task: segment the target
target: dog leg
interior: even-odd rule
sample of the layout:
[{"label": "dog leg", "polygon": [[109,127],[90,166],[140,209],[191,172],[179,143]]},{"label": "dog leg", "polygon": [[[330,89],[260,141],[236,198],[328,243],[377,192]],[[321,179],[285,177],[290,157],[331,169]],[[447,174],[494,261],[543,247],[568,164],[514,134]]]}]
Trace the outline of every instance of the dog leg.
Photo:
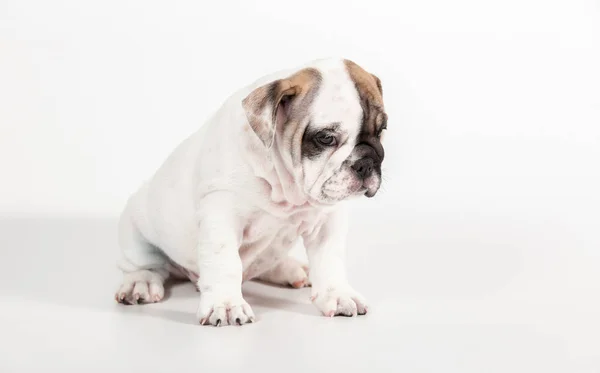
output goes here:
[{"label": "dog leg", "polygon": [[135,224],[132,218],[133,205],[137,199],[132,198],[128,203],[119,221],[119,242],[122,253],[118,266],[123,272],[123,281],[115,295],[116,302],[127,304],[153,303],[160,301],[164,296],[164,283],[169,276],[169,272],[167,268],[168,261],[164,254],[144,238]]},{"label": "dog leg", "polygon": [[332,212],[322,227],[314,234],[304,237],[304,241],[311,269],[310,278],[312,283],[311,298],[314,305],[326,316],[331,317],[336,315],[353,316],[366,314],[368,308],[363,297],[349,285],[346,274],[345,259],[347,228],[347,214],[340,205],[337,211]]},{"label": "dog leg", "polygon": [[254,321],[254,313],[242,295],[241,289],[243,272],[239,249],[241,244],[242,230],[235,208],[234,197],[225,192],[217,192],[207,195],[201,202],[198,213],[199,223],[197,254],[197,259],[199,279],[197,284],[201,294],[197,315],[202,326],[207,324],[216,326],[233,325],[240,325]]}]

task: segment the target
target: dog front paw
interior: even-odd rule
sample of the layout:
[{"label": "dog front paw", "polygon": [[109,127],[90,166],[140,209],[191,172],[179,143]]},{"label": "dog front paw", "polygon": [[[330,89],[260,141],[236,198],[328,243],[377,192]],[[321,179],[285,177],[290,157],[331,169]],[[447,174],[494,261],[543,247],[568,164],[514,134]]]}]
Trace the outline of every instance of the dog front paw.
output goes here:
[{"label": "dog front paw", "polygon": [[351,317],[359,315],[364,315],[368,312],[368,307],[364,298],[350,287],[346,286],[347,287],[335,288],[333,287],[320,290],[313,288],[311,300],[316,307],[327,317],[340,316],[344,316]]},{"label": "dog front paw", "polygon": [[226,325],[241,325],[254,322],[255,318],[254,314],[251,308],[241,295],[229,296],[221,296],[211,293],[202,293],[200,303],[197,314],[198,319],[201,325],[225,326]]}]

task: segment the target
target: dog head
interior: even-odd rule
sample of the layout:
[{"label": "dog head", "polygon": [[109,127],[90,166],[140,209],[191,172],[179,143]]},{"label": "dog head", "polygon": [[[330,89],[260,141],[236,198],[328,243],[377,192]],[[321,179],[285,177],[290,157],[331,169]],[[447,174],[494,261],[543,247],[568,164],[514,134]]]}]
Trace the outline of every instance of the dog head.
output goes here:
[{"label": "dog head", "polygon": [[355,196],[373,197],[380,188],[382,175],[381,168],[384,157],[382,135],[387,125],[387,116],[384,110],[381,81],[350,60],[320,60],[285,78],[274,81],[253,90],[242,102],[250,126],[268,151],[279,159],[294,180],[294,184],[310,199],[320,203],[331,204]]}]

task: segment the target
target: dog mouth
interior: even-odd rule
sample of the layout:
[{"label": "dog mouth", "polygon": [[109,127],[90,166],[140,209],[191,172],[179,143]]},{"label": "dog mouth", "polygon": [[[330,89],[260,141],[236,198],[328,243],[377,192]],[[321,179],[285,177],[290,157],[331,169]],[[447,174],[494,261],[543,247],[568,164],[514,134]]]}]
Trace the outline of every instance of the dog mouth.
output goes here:
[{"label": "dog mouth", "polygon": [[367,197],[370,198],[374,197],[377,193],[380,187],[381,180],[379,177],[371,176],[363,181],[360,186],[357,192],[358,193]]},{"label": "dog mouth", "polygon": [[377,175],[372,175],[364,179],[356,178],[358,177],[347,178],[345,183],[339,183],[334,180],[330,184],[329,180],[323,184],[318,200],[322,203],[331,204],[347,199],[352,199],[364,196],[371,198],[375,196],[380,188],[381,178]]},{"label": "dog mouth", "polygon": [[375,196],[377,194],[378,188],[375,188],[371,189],[364,186],[363,186],[355,193],[357,194],[366,196],[367,198],[371,198]]},{"label": "dog mouth", "polygon": [[375,196],[377,193],[379,188],[377,187],[372,188],[374,187],[369,188],[369,187],[365,185],[361,185],[352,195],[357,196],[366,196],[367,198],[371,198]]},{"label": "dog mouth", "polygon": [[377,190],[370,190],[366,188],[364,188],[364,193],[363,193],[367,198],[371,198],[375,196],[377,192]]}]

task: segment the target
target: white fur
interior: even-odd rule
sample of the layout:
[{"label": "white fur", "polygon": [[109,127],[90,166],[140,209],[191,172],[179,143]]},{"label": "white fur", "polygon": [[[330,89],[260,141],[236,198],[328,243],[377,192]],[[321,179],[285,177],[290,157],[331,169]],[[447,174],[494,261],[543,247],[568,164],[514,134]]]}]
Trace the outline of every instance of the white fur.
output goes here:
[{"label": "white fur", "polygon": [[[254,321],[254,314],[242,296],[241,285],[244,280],[259,278],[281,283],[303,281],[307,284],[306,271],[287,261],[288,252],[301,236],[304,240],[309,260],[313,302],[324,315],[366,313],[365,301],[348,284],[344,263],[347,230],[344,203],[349,195],[336,191],[335,203],[321,199],[320,193],[326,182],[337,172],[354,147],[353,141],[349,140],[330,159],[317,162],[304,161],[301,178],[288,168],[289,158],[279,153],[276,141],[273,149],[265,149],[249,127],[241,102],[254,89],[268,82],[288,76],[296,70],[288,70],[265,77],[233,94],[198,131],[183,142],[148,181],[130,198],[120,220],[119,239],[123,254],[119,264],[124,274],[124,280],[116,298],[130,303],[159,301],[164,295],[163,283],[169,274],[190,277],[201,291],[198,318],[202,324],[222,325],[241,324]],[[307,65],[318,69],[323,79],[310,112],[315,125],[340,122],[348,138],[354,139],[359,131],[361,111],[356,90],[341,60],[320,60]]]}]

